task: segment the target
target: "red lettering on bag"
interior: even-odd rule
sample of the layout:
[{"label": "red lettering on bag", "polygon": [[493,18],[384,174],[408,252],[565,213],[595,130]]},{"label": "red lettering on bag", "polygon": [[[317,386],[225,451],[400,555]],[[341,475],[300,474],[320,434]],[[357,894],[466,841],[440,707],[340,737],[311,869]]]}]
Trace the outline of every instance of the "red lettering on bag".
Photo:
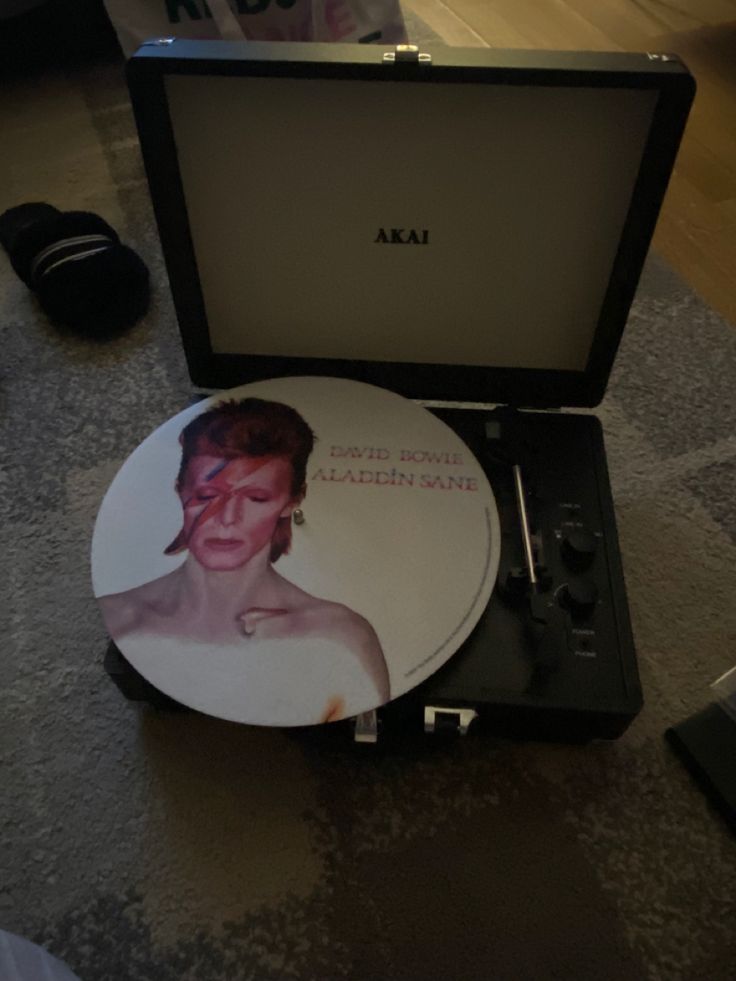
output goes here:
[{"label": "red lettering on bag", "polygon": [[324,10],[326,23],[331,34],[334,40],[338,40],[348,35],[352,32],[356,30],[356,25],[352,19],[351,12],[344,0],[326,0]]}]

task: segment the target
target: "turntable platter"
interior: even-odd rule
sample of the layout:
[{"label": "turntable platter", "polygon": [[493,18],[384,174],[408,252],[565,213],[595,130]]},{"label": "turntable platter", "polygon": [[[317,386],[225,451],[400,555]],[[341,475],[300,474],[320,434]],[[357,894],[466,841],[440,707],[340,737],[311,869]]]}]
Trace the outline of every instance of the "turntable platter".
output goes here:
[{"label": "turntable platter", "polygon": [[106,494],[97,519],[92,546],[92,583],[109,633],[127,660],[156,688],[185,705],[217,717],[258,725],[306,725],[357,715],[404,694],[443,665],[469,635],[489,601],[498,568],[500,539],[496,502],[484,471],[457,433],[423,407],[378,387],[342,379],[296,376],[249,384],[208,398],[176,415],[145,439],[123,465]]}]

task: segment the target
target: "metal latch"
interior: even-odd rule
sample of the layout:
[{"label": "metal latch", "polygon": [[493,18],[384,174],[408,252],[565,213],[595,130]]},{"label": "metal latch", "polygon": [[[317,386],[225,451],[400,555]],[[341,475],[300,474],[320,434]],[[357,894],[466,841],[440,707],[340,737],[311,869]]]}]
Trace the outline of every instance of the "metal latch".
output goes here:
[{"label": "metal latch", "polygon": [[158,38],[154,38],[147,40],[142,43],[142,46],[168,46],[174,43],[176,39],[175,37],[160,37]]},{"label": "metal latch", "polygon": [[420,53],[419,48],[415,45],[406,44],[396,45],[395,50],[383,53],[383,63],[395,63],[400,62],[409,63],[430,64],[432,61],[432,56],[427,53]]},{"label": "metal latch", "polygon": [[424,731],[428,733],[449,732],[456,732],[463,736],[467,734],[470,725],[479,715],[473,708],[425,706],[424,713]]},{"label": "metal latch", "polygon": [[361,743],[377,743],[378,737],[378,719],[376,710],[370,710],[356,716],[354,722],[354,741]]}]

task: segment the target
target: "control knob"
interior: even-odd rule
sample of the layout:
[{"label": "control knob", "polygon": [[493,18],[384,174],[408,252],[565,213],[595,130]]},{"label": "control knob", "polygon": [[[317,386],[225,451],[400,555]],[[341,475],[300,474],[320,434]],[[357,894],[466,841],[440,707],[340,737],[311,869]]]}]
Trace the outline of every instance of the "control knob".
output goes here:
[{"label": "control knob", "polygon": [[584,528],[578,528],[570,531],[565,534],[560,544],[561,556],[566,566],[573,571],[582,571],[591,565],[595,556],[597,545],[596,535]]},{"label": "control knob", "polygon": [[558,597],[560,605],[569,612],[574,619],[585,619],[591,615],[596,605],[598,598],[598,588],[593,580],[585,579],[577,579],[566,583],[559,592]]}]

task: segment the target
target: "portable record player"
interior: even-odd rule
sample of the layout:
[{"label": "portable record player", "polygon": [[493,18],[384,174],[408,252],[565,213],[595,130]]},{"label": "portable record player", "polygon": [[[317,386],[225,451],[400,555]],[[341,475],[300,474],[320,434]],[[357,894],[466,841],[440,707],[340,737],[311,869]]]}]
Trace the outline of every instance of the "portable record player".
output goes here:
[{"label": "portable record player", "polygon": [[[358,428],[384,405],[374,386],[407,400],[407,419],[420,411],[441,429],[434,451],[398,436],[390,449],[392,401],[380,442],[331,441],[332,460],[311,465],[309,503],[316,482],[407,486],[392,562],[397,566],[423,535],[442,543],[443,522],[474,520],[470,495],[487,479],[494,501],[465,537],[467,563],[451,543],[412,565],[392,588],[407,611],[402,644],[419,645],[388,702],[353,714],[354,739],[368,742],[410,732],[467,731],[470,725],[505,735],[572,740],[618,737],[640,709],[641,695],[600,422],[588,411],[602,399],[694,94],[694,80],[675,56],[408,48],[179,41],[163,38],[144,45],[128,64],[128,76],[153,202],[193,385],[210,392],[245,384],[266,395],[295,392],[328,430],[343,410],[331,393],[352,382],[341,406]],[[131,661],[122,645],[111,643],[106,668],[127,696],[157,704],[202,705]],[[438,603],[437,577],[447,584],[468,574],[466,613],[435,642],[422,637]],[[400,497],[383,492],[355,524],[389,521]],[[366,574],[353,605],[370,604],[373,586]],[[444,491],[456,492],[452,515],[438,505]],[[322,403],[313,391],[318,378],[332,379]],[[340,529],[347,503],[330,511]],[[395,404],[397,433],[404,426],[403,409]],[[441,493],[408,496],[430,486]]]}]

